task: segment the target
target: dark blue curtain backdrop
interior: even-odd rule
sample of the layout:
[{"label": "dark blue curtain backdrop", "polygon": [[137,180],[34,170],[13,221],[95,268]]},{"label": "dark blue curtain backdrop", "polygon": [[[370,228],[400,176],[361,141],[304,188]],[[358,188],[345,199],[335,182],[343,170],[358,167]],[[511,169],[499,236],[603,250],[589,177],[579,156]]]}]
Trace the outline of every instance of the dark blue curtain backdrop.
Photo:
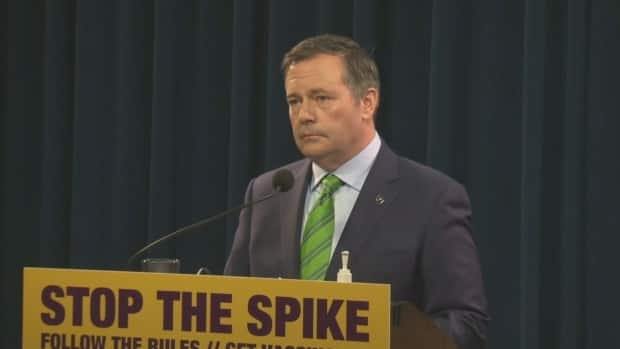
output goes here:
[{"label": "dark blue curtain backdrop", "polygon": [[[264,1],[165,1],[141,0],[71,1],[9,0],[0,7],[0,348],[19,348],[21,333],[21,275],[23,266],[108,269],[123,269],[128,256],[146,243],[166,233],[241,202],[246,184],[256,174],[300,157],[292,141],[279,66],[280,58],[294,43],[307,36],[327,32],[350,35],[373,52],[380,65],[383,85],[378,124],[380,133],[397,152],[440,169],[467,185],[474,207],[474,223],[493,320],[490,326],[490,348],[515,349],[620,348],[617,328],[620,297],[618,250],[620,243],[620,138],[620,0],[540,0]],[[236,217],[162,247],[156,255],[181,257],[185,273],[206,265],[217,272],[222,270],[236,222]]]}]

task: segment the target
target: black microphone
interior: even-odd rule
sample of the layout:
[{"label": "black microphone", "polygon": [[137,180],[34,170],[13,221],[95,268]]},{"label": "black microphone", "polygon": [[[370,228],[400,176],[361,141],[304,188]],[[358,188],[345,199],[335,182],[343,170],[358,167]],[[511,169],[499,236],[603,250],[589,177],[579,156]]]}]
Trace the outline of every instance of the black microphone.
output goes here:
[{"label": "black microphone", "polygon": [[213,216],[190,225],[181,228],[150,243],[132,255],[128,260],[128,267],[131,268],[137,258],[141,256],[156,246],[166,241],[177,237],[183,234],[205,226],[213,222],[245,208],[254,205],[271,198],[277,194],[283,192],[290,190],[294,183],[294,178],[291,172],[286,169],[281,169],[274,174],[272,180],[272,185],[274,192],[256,200],[234,207]]}]

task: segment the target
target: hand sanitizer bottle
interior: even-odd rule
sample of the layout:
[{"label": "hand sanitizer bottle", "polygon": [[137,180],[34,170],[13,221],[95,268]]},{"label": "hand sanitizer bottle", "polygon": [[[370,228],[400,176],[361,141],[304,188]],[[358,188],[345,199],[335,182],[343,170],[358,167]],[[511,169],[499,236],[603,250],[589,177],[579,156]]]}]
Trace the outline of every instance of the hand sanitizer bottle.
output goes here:
[{"label": "hand sanitizer bottle", "polygon": [[344,283],[351,283],[352,281],[352,274],[350,270],[348,269],[349,251],[341,251],[342,267],[338,272],[337,275],[337,282]]}]

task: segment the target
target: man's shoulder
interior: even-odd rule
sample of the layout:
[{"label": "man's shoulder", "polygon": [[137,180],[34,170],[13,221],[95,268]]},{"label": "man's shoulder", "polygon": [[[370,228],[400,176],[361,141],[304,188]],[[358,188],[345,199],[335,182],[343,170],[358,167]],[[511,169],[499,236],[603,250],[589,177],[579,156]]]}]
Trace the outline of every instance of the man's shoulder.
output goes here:
[{"label": "man's shoulder", "polygon": [[463,184],[439,170],[407,158],[398,156],[399,169],[398,184],[401,193],[406,194],[403,196],[411,199],[409,200],[428,202],[436,202],[441,198],[452,200],[457,199],[460,201],[468,202],[469,200],[467,191]]},{"label": "man's shoulder", "polygon": [[463,185],[453,178],[441,171],[428,165],[416,161],[400,155],[395,154],[397,158],[399,171],[399,177],[407,182],[415,182],[418,186],[436,189],[442,191],[448,188],[463,187]]},{"label": "man's shoulder", "polygon": [[414,176],[418,177],[422,180],[431,182],[444,183],[453,182],[457,182],[456,180],[441,171],[437,169],[405,157],[400,156],[399,158],[402,172],[403,176]]},{"label": "man's shoulder", "polygon": [[274,174],[279,171],[285,169],[290,171],[293,175],[296,182],[300,177],[305,175],[309,165],[309,160],[305,159],[301,159],[270,170],[261,174],[254,178],[253,182],[253,186],[255,190],[262,191],[271,191],[273,187],[272,183]]}]

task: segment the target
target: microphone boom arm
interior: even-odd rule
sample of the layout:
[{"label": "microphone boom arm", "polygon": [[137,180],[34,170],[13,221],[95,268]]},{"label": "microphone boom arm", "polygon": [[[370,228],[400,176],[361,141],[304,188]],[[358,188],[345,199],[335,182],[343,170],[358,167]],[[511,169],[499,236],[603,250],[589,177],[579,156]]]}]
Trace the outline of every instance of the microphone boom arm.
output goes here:
[{"label": "microphone boom arm", "polygon": [[150,243],[132,255],[128,260],[128,266],[130,269],[137,259],[152,248],[164,242],[185,234],[203,226],[207,225],[228,215],[234,212],[259,203],[272,197],[281,191],[274,191],[274,192],[261,198],[256,201],[244,203],[235,207],[231,208],[216,215],[181,228],[158,239]]}]

